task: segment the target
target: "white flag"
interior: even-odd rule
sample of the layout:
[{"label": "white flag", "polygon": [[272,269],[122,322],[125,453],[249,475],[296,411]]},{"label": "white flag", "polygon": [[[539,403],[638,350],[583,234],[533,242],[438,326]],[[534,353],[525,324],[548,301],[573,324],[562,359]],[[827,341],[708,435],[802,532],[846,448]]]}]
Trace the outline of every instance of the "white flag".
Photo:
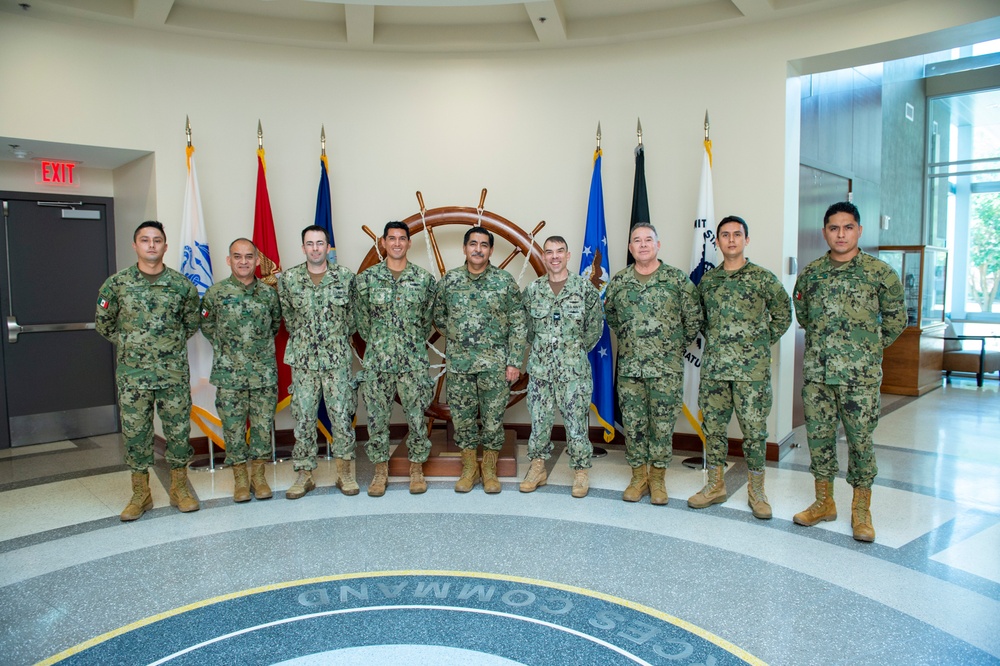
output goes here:
[{"label": "white flag", "polygon": [[[214,282],[209,247],[203,221],[203,213],[195,163],[193,146],[187,146],[187,162],[188,172],[185,189],[180,238],[180,256],[179,269],[196,287],[201,298]],[[190,368],[190,378],[193,404],[192,419],[201,431],[220,448],[224,448],[223,439],[211,425],[221,428],[221,422],[216,413],[214,402],[216,389],[209,381],[213,353],[211,345],[199,329],[188,341],[188,353]]]},{"label": "white flag", "polygon": [[[695,285],[699,284],[703,275],[716,266],[717,249],[714,226],[715,221],[711,166],[711,141],[706,138],[696,218],[694,222],[693,247],[690,278]],[[700,379],[700,368],[705,339],[700,331],[695,341],[689,346],[685,355],[685,366],[683,400],[683,413],[704,443],[705,438],[701,426],[701,417],[698,407],[698,398]]]}]

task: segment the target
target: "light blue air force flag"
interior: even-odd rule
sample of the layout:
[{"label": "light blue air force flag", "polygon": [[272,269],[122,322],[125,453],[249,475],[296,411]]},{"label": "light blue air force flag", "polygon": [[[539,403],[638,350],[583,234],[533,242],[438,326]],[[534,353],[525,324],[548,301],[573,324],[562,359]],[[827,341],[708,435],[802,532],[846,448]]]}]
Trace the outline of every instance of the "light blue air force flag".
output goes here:
[{"label": "light blue air force flag", "polygon": [[[602,303],[610,276],[601,173],[601,161],[602,153],[599,149],[595,152],[593,173],[590,191],[584,244],[581,256],[580,275],[587,279],[599,289]],[[588,353],[592,370],[593,388],[591,408],[604,431],[605,442],[610,442],[614,436],[614,377],[609,328],[605,320],[601,337],[595,348]]]}]

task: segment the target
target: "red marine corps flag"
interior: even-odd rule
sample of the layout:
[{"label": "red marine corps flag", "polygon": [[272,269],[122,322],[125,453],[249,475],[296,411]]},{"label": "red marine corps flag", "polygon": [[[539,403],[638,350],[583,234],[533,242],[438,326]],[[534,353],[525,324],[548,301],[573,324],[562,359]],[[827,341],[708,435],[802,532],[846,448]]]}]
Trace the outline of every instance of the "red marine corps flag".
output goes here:
[{"label": "red marine corps flag", "polygon": [[[253,236],[252,240],[258,250],[259,264],[255,272],[259,279],[276,289],[278,276],[281,272],[280,260],[266,180],[265,152],[263,148],[261,125],[258,121],[257,179]],[[275,338],[278,375],[278,397],[277,412],[286,407],[290,401],[291,370],[283,361],[288,338],[288,333],[283,324]]]}]

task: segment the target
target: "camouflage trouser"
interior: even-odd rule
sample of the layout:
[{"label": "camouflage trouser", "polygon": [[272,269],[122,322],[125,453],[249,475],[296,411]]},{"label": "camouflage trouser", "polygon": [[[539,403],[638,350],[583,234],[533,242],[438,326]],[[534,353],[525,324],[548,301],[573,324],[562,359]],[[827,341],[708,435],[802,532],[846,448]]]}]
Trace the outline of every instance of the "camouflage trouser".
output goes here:
[{"label": "camouflage trouser", "polygon": [[728,428],[734,409],[743,435],[743,452],[749,470],[758,471],[764,470],[767,430],[766,421],[772,407],[772,389],[770,379],[763,381],[720,381],[701,378],[699,393],[699,405],[703,418],[703,431],[706,439],[707,465],[715,467],[725,465],[728,449]]},{"label": "camouflage trouser", "polygon": [[393,398],[398,393],[406,418],[409,431],[407,439],[408,457],[410,461],[424,463],[427,459],[430,449],[424,412],[431,402],[433,395],[433,383],[426,369],[417,371],[400,373],[366,372],[361,388],[368,414],[369,437],[365,451],[373,463],[389,461],[389,424],[393,406]]},{"label": "camouflage trouser", "polygon": [[567,381],[556,381],[530,376],[527,391],[527,403],[531,419],[531,433],[528,444],[527,458],[549,460],[552,451],[551,432],[557,407],[562,414],[566,433],[567,449],[570,459],[570,466],[574,469],[587,469],[591,467],[593,449],[588,436],[588,413],[592,391],[592,379],[589,374],[584,377]]},{"label": "camouflage trouser", "polygon": [[619,376],[618,392],[626,438],[626,461],[633,467],[649,464],[661,468],[668,467],[672,459],[672,440],[673,432],[682,404],[683,373],[672,373],[661,377],[641,378]]},{"label": "camouflage trouser", "polygon": [[[271,458],[271,431],[274,421],[278,390],[276,385],[252,389],[231,389],[218,387],[216,398],[216,408],[222,424],[226,453],[225,464],[230,465],[242,464],[250,460],[262,460]],[[250,423],[249,447],[246,437],[248,419]]]},{"label": "camouflage trouser", "polygon": [[118,385],[118,394],[125,451],[125,463],[135,472],[143,472],[154,464],[153,443],[153,425],[154,407],[160,418],[166,445],[166,459],[172,469],[185,467],[193,457],[193,449],[189,441],[192,403],[189,383],[184,383],[157,389],[139,389]]},{"label": "camouflage trouser", "polygon": [[853,487],[870,488],[878,472],[874,453],[872,436],[878,421],[880,410],[880,384],[834,385],[806,381],[802,391],[803,403],[811,461],[810,470],[816,479],[833,480],[839,472],[836,443],[838,417],[844,426],[849,450],[847,481]]},{"label": "camouflage trouser", "polygon": [[[455,432],[455,442],[458,447],[464,449],[475,449],[481,444],[485,450],[501,450],[504,440],[503,420],[511,388],[506,380],[506,366],[495,370],[490,370],[478,373],[456,373],[451,371],[447,372],[448,400]],[[481,417],[481,429],[477,427],[477,415]]]},{"label": "camouflage trouser", "polygon": [[355,456],[355,432],[351,422],[357,407],[356,383],[350,371],[317,371],[300,368],[293,368],[291,403],[292,415],[295,420],[295,443],[292,454],[294,470],[312,470],[316,468],[317,445],[317,420],[319,401],[323,397],[331,424],[332,445],[331,450],[334,457],[352,460]]}]

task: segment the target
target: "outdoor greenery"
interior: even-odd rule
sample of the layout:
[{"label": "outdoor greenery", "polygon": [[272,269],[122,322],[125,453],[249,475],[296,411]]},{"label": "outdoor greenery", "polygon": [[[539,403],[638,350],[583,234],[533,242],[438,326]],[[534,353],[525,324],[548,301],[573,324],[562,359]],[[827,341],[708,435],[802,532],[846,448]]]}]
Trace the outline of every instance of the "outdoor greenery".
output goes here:
[{"label": "outdoor greenery", "polygon": [[980,194],[975,197],[974,214],[970,231],[970,257],[969,280],[970,290],[981,306],[981,312],[987,313],[991,312],[1000,286],[1000,194]]}]

